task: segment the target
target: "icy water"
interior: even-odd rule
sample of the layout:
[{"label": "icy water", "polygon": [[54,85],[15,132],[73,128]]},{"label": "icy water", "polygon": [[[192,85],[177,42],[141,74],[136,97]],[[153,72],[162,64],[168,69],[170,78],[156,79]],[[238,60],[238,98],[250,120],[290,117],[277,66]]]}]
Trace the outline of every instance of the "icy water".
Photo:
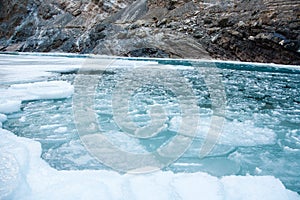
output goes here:
[{"label": "icy water", "polygon": [[[266,65],[196,61],[192,60],[168,60],[109,58],[116,61],[109,64],[104,71],[89,71],[88,75],[100,76],[96,91],[94,105],[100,129],[120,149],[130,152],[152,152],[171,139],[177,134],[179,124],[181,120],[180,103],[175,93],[167,87],[176,82],[173,76],[183,77],[191,87],[196,98],[199,109],[200,124],[193,142],[182,156],[173,163],[162,170],[168,171],[192,173],[193,172],[205,172],[219,177],[227,175],[271,175],[280,179],[287,188],[293,191],[300,192],[300,67],[271,65]],[[42,144],[42,158],[54,168],[60,170],[106,169],[111,170],[96,159],[86,150],[81,141],[75,126],[74,118],[73,101],[72,97],[38,100],[22,100],[21,110],[7,115],[8,119],[3,124],[3,128],[23,137],[34,139]],[[79,73],[79,67],[90,65],[90,59],[85,56],[63,55],[56,56],[36,55],[0,55],[0,90],[4,90],[13,84],[25,83],[37,81],[66,81],[74,85]],[[131,120],[140,127],[146,126],[151,120],[149,113],[150,106],[157,105],[163,106],[167,116],[164,127],[159,134],[146,139],[136,138],[124,133],[114,120],[114,115],[112,107],[112,96],[119,83],[123,81],[126,89],[133,81],[145,80],[140,88],[132,94],[128,107],[128,112]],[[225,109],[222,115],[224,122],[223,128],[214,148],[205,158],[199,158],[199,152],[204,143],[213,114],[210,88],[217,90],[213,94],[222,93],[221,89],[226,94]],[[159,77],[165,77],[168,84],[162,85],[147,79],[152,68],[159,69]],[[220,80],[222,87],[210,87],[203,72],[213,70],[213,78]],[[145,67],[144,73],[132,71],[132,68]],[[108,60],[100,57],[92,62],[101,63]],[[132,82],[124,81],[130,78]]]}]

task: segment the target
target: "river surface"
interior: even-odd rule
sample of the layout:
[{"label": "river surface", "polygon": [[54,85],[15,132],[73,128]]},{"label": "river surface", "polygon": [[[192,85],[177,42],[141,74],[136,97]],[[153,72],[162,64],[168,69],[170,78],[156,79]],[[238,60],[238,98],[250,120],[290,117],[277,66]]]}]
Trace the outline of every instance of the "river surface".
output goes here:
[{"label": "river surface", "polygon": [[[3,124],[3,128],[9,130],[17,135],[39,141],[42,146],[42,158],[52,167],[59,170],[103,169],[112,170],[113,166],[108,166],[95,157],[83,144],[81,136],[76,127],[76,117],[74,117],[74,99],[78,90],[83,90],[81,81],[86,79],[85,86],[88,94],[88,87],[94,87],[93,100],[93,111],[96,115],[99,130],[110,140],[112,145],[124,152],[135,153],[145,153],[154,152],[174,139],[177,134],[185,134],[180,128],[189,126],[196,132],[191,141],[183,153],[163,168],[164,171],[183,172],[189,173],[196,172],[205,172],[218,177],[229,175],[271,175],[280,179],[287,188],[293,191],[300,192],[300,67],[294,66],[264,65],[245,63],[214,62],[194,60],[174,60],[136,59],[81,56],[69,54],[18,54],[2,55],[0,57],[0,90],[5,90],[14,84],[24,84],[39,81],[66,81],[75,87],[75,94],[69,98],[43,98],[22,100],[20,111],[7,114],[8,119]],[[158,106],[163,112],[164,121],[158,132],[143,138],[126,132],[126,128],[116,121],[123,117],[122,100],[125,96],[128,100],[125,114],[137,128],[150,126],[153,120],[149,113],[152,106]],[[200,153],[212,127],[212,123],[220,122],[218,134],[213,137],[214,146],[203,158]],[[183,114],[185,107],[188,111],[184,114],[194,113],[192,117],[199,119],[199,124],[184,124]],[[195,116],[195,110],[191,111],[187,102],[197,107]],[[96,84],[87,81],[94,77],[98,77]],[[212,116],[218,116],[219,121],[214,121]],[[184,89],[193,91],[187,95]],[[185,101],[193,98],[193,102]]]}]

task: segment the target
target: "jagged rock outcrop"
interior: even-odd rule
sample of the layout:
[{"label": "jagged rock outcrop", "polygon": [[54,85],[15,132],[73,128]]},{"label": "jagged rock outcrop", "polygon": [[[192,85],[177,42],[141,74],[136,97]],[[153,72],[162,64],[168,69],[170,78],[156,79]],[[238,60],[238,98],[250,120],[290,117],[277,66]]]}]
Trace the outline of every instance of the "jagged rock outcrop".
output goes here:
[{"label": "jagged rock outcrop", "polygon": [[23,19],[27,14],[27,3],[29,3],[25,0],[21,2],[14,0],[9,1],[1,0],[0,3],[0,36],[2,40],[9,40],[13,35],[16,30],[17,27],[21,24]]},{"label": "jagged rock outcrop", "polygon": [[280,63],[285,64],[300,64],[300,0],[258,0],[254,2],[247,0],[227,0],[141,0],[137,1],[129,0],[30,0],[20,2],[15,0],[9,1],[0,0],[0,51],[38,51],[47,52],[51,51],[104,54],[109,55],[162,57],[183,58],[213,58],[217,59]]}]

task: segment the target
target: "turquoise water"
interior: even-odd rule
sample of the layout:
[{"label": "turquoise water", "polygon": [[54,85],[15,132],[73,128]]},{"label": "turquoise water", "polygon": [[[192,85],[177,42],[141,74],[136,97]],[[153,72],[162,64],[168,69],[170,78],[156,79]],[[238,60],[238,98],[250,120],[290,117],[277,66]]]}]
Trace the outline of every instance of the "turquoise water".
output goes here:
[{"label": "turquoise water", "polygon": [[[171,65],[172,69],[164,68],[162,76],[172,77],[174,71],[186,80],[193,90],[199,107],[199,115],[204,127],[194,139],[192,144],[182,156],[172,164],[162,169],[177,172],[189,172],[204,171],[216,176],[231,175],[271,175],[280,179],[288,189],[300,193],[300,69],[291,67],[217,62],[212,65],[210,62],[185,60],[150,60],[159,63],[162,67]],[[41,157],[57,170],[109,169],[90,154],[84,147],[78,135],[74,122],[72,102],[72,98],[67,99],[28,101],[22,103],[21,111],[8,115],[8,120],[3,124],[4,128],[9,130],[20,136],[34,139],[42,144],[42,153]],[[147,125],[151,120],[148,114],[149,105],[160,104],[167,112],[166,128],[153,137],[146,139],[132,138],[122,133],[122,131],[114,121],[111,102],[114,89],[118,83],[124,79],[124,74],[130,72],[130,63],[139,59],[132,59],[128,60],[123,58],[124,66],[110,67],[102,74],[97,87],[95,98],[95,108],[100,129],[117,145],[122,149],[135,152],[142,151],[152,152],[176,135],[176,123],[181,114],[179,101],[174,93],[165,86],[155,84],[155,82],[147,81],[132,96],[129,105],[129,111],[132,121],[141,127]],[[218,70],[215,75],[223,84],[226,96],[225,108],[223,135],[212,151],[204,158],[199,158],[199,152],[207,131],[205,127],[210,121],[213,114],[211,96],[204,74],[198,69],[209,70],[215,66]],[[78,70],[74,70],[66,72],[58,72],[49,77],[43,77],[42,80],[62,80],[74,83]],[[20,55],[24,60],[17,63],[10,61],[8,65],[20,65],[24,64],[41,65],[46,64],[42,61],[37,62],[27,61],[25,55]],[[145,73],[130,77],[132,81],[149,75]],[[62,64],[53,59],[52,64]],[[171,77],[167,80],[175,81]]]}]

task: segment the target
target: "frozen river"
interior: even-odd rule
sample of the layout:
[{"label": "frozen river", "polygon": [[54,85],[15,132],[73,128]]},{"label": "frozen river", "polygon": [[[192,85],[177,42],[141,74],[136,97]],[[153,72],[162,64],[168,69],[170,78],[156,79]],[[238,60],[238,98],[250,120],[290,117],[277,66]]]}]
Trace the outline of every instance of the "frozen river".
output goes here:
[{"label": "frozen river", "polygon": [[[95,199],[100,196],[104,199],[148,199],[153,192],[158,195],[156,199],[199,199],[199,195],[205,199],[251,199],[259,198],[268,199],[299,199],[300,187],[300,66],[263,65],[247,63],[216,62],[193,60],[138,59],[66,54],[0,54],[0,125],[0,199],[74,199],[80,197],[84,199]],[[68,185],[69,191],[62,191]],[[87,184],[82,187],[80,182]]]}]

